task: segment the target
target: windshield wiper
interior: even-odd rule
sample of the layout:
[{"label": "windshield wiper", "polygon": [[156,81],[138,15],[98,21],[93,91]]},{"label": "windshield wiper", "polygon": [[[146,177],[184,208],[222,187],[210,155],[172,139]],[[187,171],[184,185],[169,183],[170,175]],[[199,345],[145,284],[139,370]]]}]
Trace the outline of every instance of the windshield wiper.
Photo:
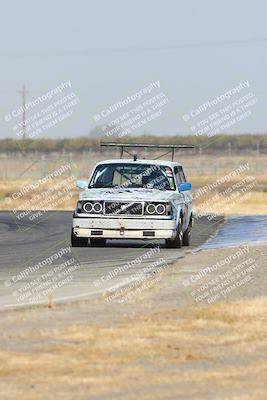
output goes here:
[{"label": "windshield wiper", "polygon": [[100,183],[96,183],[88,187],[91,188],[111,188],[114,186],[111,184]]},{"label": "windshield wiper", "polygon": [[144,188],[144,185],[136,183],[132,183],[132,184],[127,185],[127,188]]}]

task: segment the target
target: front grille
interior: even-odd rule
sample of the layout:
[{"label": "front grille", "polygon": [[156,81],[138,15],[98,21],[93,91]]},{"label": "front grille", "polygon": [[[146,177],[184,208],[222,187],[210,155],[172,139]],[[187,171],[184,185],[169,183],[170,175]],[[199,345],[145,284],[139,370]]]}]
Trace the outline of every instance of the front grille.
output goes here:
[{"label": "front grille", "polygon": [[114,201],[112,202],[107,201],[106,203],[105,201],[104,213],[108,215],[143,215],[143,204],[140,202],[118,202]]}]

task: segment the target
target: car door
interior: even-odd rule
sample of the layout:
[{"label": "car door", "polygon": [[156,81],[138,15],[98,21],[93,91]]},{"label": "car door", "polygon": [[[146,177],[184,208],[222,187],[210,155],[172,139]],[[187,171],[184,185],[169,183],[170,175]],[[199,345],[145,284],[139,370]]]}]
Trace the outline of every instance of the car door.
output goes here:
[{"label": "car door", "polygon": [[[184,230],[186,229],[189,223],[191,214],[192,212],[192,194],[190,190],[187,190],[182,192],[184,197],[185,204],[184,217]],[[187,182],[185,174],[182,166],[178,166],[177,169],[177,179],[179,183],[183,183]]]}]

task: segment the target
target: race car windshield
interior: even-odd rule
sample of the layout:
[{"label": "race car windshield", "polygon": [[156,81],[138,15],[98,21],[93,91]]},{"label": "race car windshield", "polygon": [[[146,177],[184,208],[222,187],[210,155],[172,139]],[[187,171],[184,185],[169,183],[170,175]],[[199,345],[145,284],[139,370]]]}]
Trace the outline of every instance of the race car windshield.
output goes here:
[{"label": "race car windshield", "polygon": [[97,166],[95,170],[92,178],[89,184],[89,188],[145,188],[163,190],[175,190],[175,183],[172,169],[167,166],[163,166],[159,165],[131,163],[127,164],[113,163],[115,164],[102,164]]}]

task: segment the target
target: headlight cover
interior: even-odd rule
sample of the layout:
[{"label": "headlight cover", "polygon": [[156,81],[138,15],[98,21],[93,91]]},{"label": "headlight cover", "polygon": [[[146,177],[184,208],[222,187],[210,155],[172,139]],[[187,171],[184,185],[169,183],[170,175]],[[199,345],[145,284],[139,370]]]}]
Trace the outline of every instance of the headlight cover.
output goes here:
[{"label": "headlight cover", "polygon": [[76,210],[77,213],[96,214],[102,214],[103,212],[103,202],[101,201],[93,201],[87,200],[85,201],[78,201],[77,205]]},{"label": "headlight cover", "polygon": [[172,208],[171,203],[157,202],[147,202],[145,205],[145,215],[168,215],[172,215]]}]

